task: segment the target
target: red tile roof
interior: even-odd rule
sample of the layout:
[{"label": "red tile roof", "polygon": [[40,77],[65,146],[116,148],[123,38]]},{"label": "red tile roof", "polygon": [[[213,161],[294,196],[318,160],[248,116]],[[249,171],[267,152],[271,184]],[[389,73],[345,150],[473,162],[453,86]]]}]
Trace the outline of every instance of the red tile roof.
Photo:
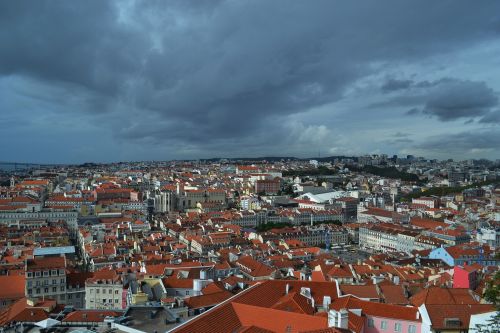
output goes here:
[{"label": "red tile roof", "polygon": [[0,326],[4,326],[14,321],[19,322],[37,322],[48,318],[48,314],[42,308],[38,308],[30,307],[27,302],[27,298],[23,297],[5,309],[0,312]]},{"label": "red tile roof", "polygon": [[417,322],[421,320],[418,315],[418,308],[381,303],[366,301],[364,301],[352,296],[347,296],[336,299],[329,307],[338,311],[343,308],[346,309],[362,309],[362,313],[373,316],[394,319],[413,321]]},{"label": "red tile roof", "polygon": [[400,285],[379,285],[379,287],[383,295],[383,297],[385,301],[385,303],[389,304],[393,304],[404,305],[409,304],[409,301],[405,295],[403,289]]},{"label": "red tile roof", "polygon": [[8,276],[0,276],[0,300],[14,300],[23,298],[25,295],[25,275],[10,275]]},{"label": "red tile roof", "polygon": [[340,285],[339,287],[343,295],[352,295],[356,296],[360,298],[371,299],[376,299],[380,298],[380,295],[378,294],[376,285]]},{"label": "red tile roof", "polygon": [[189,297],[185,299],[185,303],[188,307],[193,309],[204,308],[214,306],[230,298],[233,294],[228,291],[225,290],[221,291],[204,295]]},{"label": "red tile roof", "polygon": [[[309,288],[316,304],[322,304],[324,296],[329,296],[333,299],[337,298],[336,284],[332,282],[318,282],[302,281],[270,280],[264,282],[260,282],[230,299],[177,328],[172,332],[188,332],[192,333],[217,332],[225,333],[244,332],[252,328],[249,332],[257,332],[261,329],[274,332],[285,332],[288,327],[293,332],[305,332],[323,329],[328,329],[327,318],[300,313],[271,309],[274,307],[278,308],[297,296],[304,297],[299,295],[302,287]],[[300,297],[296,304],[303,312],[310,312],[304,304]],[[286,287],[287,283],[289,287],[289,296],[286,295]]]},{"label": "red tile roof", "polygon": [[[426,305],[427,312],[431,321],[433,330],[442,329],[449,329],[458,330],[463,329],[467,330],[469,326],[470,316],[473,314],[477,314],[489,312],[496,310],[492,304],[451,304],[445,305],[441,304],[439,305]],[[459,323],[455,326],[447,321],[447,319],[458,319]]]},{"label": "red tile roof", "polygon": [[105,317],[119,317],[123,315],[123,312],[118,311],[98,310],[78,310],[68,314],[62,321],[65,322],[103,322]]},{"label": "red tile roof", "polygon": [[66,266],[65,258],[63,257],[35,257],[37,258],[27,260],[27,270],[33,271],[34,270],[57,269],[61,268],[65,268]]},{"label": "red tile roof", "polygon": [[474,293],[468,289],[462,288],[452,288],[430,287],[427,289],[422,290],[410,298],[410,303],[416,306],[419,306],[423,304],[430,305],[437,305],[460,304],[475,304],[479,303],[479,297]]}]

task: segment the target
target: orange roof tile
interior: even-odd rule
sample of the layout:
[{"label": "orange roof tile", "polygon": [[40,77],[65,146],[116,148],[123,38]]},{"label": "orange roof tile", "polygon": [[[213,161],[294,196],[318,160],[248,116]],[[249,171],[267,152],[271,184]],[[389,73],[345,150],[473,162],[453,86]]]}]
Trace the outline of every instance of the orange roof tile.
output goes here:
[{"label": "orange roof tile", "polygon": [[19,299],[23,298],[25,295],[25,275],[9,275],[7,276],[0,276],[0,299],[6,300]]}]

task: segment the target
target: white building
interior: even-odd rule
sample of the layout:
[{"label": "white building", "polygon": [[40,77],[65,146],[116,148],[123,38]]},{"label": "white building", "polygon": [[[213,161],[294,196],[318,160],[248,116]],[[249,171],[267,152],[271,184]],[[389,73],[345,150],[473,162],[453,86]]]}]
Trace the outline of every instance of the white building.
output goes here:
[{"label": "white building", "polygon": [[116,275],[105,278],[95,278],[87,279],[85,286],[85,291],[86,309],[105,309],[109,310],[114,309],[122,309],[126,307],[126,294],[124,294],[123,284],[120,277]]}]

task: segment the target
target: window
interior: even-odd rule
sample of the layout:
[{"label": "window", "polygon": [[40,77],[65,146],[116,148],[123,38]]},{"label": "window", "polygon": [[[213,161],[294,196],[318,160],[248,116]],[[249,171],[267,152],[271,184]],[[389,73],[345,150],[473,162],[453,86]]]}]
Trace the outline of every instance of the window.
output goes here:
[{"label": "window", "polygon": [[186,290],[185,293],[187,295],[189,295],[189,290]]},{"label": "window", "polygon": [[52,290],[52,292],[57,292],[57,287],[53,287]]},{"label": "window", "polygon": [[36,273],[35,271],[35,276],[38,277],[42,276],[41,275],[41,274],[38,270]]},{"label": "window", "polygon": [[117,299],[115,299],[115,303],[118,303],[120,301]]},{"label": "window", "polygon": [[28,295],[32,294],[32,289],[28,289],[28,293],[27,291]]},{"label": "window", "polygon": [[68,299],[72,299],[72,294],[68,294]]},{"label": "window", "polygon": [[43,274],[44,277],[49,276],[49,271],[44,271]]},{"label": "window", "polygon": [[112,294],[112,289],[109,289],[109,294]]},{"label": "window", "polygon": [[56,276],[58,272],[57,270],[52,270],[51,273],[52,276]]},{"label": "window", "polygon": [[31,272],[27,272],[27,277],[30,278],[32,277],[32,273]]},{"label": "window", "polygon": [[370,318],[368,320],[368,327],[374,327],[374,320]]},{"label": "window", "polygon": [[38,294],[42,293],[41,292],[40,288],[36,288],[36,293]]},{"label": "window", "polygon": [[49,289],[48,288],[44,288],[44,292],[47,293],[49,292]]},{"label": "window", "polygon": [[28,287],[31,287],[32,285],[32,281],[28,281],[27,284]]},{"label": "window", "polygon": [[57,284],[57,280],[55,279],[52,280],[52,285],[56,285]]},{"label": "window", "polygon": [[96,292],[98,295],[100,290],[98,288],[97,290],[96,288]]},{"label": "window", "polygon": [[381,328],[382,330],[386,330],[387,328],[387,322],[382,320],[381,323]]},{"label": "window", "polygon": [[397,332],[401,332],[402,327],[401,324],[402,323],[395,323],[394,327],[394,331]]},{"label": "window", "polygon": [[115,294],[118,294],[119,293],[118,290],[115,290]]},{"label": "window", "polygon": [[103,294],[106,294],[106,289],[103,289]]},{"label": "window", "polygon": [[61,280],[60,278],[60,283],[63,284],[65,283],[65,279],[63,277]]},{"label": "window", "polygon": [[110,299],[109,298],[108,303],[112,304],[112,299]]},{"label": "window", "polygon": [[408,328],[408,333],[416,333],[416,326],[414,325],[409,325]]},{"label": "window", "polygon": [[62,291],[66,290],[65,289],[65,286],[61,286],[60,289]]}]

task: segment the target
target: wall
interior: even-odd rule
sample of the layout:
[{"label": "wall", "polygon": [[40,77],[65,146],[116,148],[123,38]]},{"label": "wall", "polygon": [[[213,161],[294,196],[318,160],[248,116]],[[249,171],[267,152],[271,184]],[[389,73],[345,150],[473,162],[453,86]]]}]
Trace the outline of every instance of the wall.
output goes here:
[{"label": "wall", "polygon": [[[401,324],[401,329],[399,333],[409,333],[409,326],[412,325],[416,326],[416,330],[415,333],[426,333],[422,331],[422,327],[421,323],[417,321],[413,322],[402,320],[398,320],[387,318],[372,316],[367,315],[364,327],[364,333],[396,333],[395,328],[395,324],[397,323]],[[387,324],[386,330],[381,329],[381,322],[386,320]],[[373,319],[374,327],[369,327],[368,324],[369,319]]]}]

